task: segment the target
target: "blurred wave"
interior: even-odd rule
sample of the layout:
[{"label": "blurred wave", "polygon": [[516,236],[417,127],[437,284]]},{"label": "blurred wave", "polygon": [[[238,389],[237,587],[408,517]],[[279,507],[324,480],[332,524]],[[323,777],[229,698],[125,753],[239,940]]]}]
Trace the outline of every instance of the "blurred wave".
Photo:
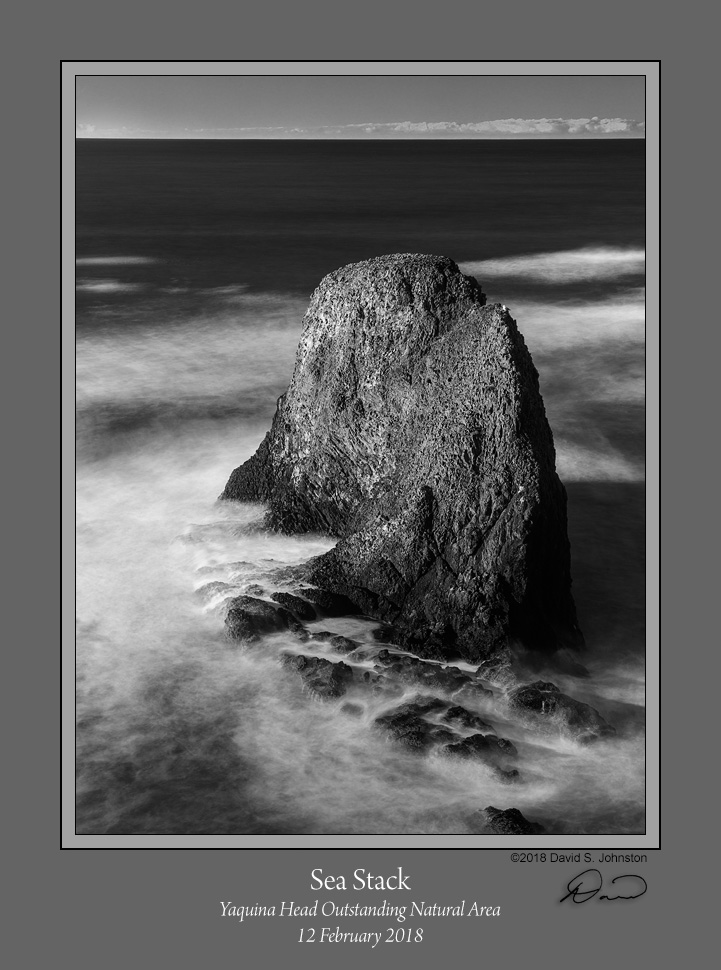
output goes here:
[{"label": "blurred wave", "polygon": [[636,248],[589,247],[570,250],[461,263],[460,268],[464,273],[481,278],[506,278],[529,279],[535,282],[559,284],[615,279],[619,277],[643,274],[645,269],[645,250]]},{"label": "blurred wave", "polygon": [[[644,828],[645,352],[642,153],[634,145],[404,145],[104,144],[89,141],[78,152],[77,498],[77,708],[78,832],[125,834],[403,832],[468,832],[467,814],[489,804],[515,807],[561,834],[641,832]],[[297,678],[279,665],[279,652],[299,645],[281,634],[247,649],[224,639],[222,598],[258,585],[267,593],[278,587],[277,567],[300,563],[332,546],[327,536],[280,536],[263,530],[261,506],[216,502],[231,470],[252,455],[268,429],[278,396],[287,389],[309,294],[327,271],[380,253],[412,251],[506,256],[460,262],[494,299],[506,302],[533,356],[556,445],[558,472],[567,485],[574,596],[587,643],[587,679],[535,673],[597,708],[620,729],[616,741],[588,747],[525,726],[509,715],[500,697],[478,698],[478,712],[519,745],[525,782],[509,790],[482,765],[432,756],[422,760],[376,733],[372,723],[386,701],[359,690],[353,717],[338,704],[311,701]],[[370,643],[372,622],[342,618],[318,622],[327,629]],[[323,653],[332,649],[320,641],[303,645]]]},{"label": "blurred wave", "polygon": [[142,256],[106,256],[78,257],[75,261],[76,266],[98,266],[121,265],[145,265],[160,262],[157,258]]}]

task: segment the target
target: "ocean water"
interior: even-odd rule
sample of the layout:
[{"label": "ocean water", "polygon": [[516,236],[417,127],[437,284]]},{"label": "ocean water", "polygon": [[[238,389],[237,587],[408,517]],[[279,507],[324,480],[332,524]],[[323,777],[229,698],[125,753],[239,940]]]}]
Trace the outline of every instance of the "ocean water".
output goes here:
[{"label": "ocean water", "polygon": [[[77,352],[77,832],[81,834],[187,835],[465,834],[470,813],[485,806],[515,807],[557,835],[644,832],[645,568],[644,144],[640,141],[546,142],[81,142],[77,144],[76,264]],[[300,563],[332,546],[328,536],[279,536],[261,529],[262,507],[216,501],[232,469],[254,452],[290,379],[305,307],[319,279],[338,266],[384,253],[414,251],[447,254],[478,279],[491,302],[505,302],[517,321],[536,363],[568,498],[574,594],[587,645],[581,659],[591,676],[548,675],[561,689],[598,709],[619,731],[615,739],[585,748],[554,730],[539,731],[510,717],[499,693],[475,708],[519,748],[523,783],[504,786],[482,765],[410,753],[380,734],[371,723],[390,703],[359,694],[360,717],[306,695],[296,674],[279,666],[280,651],[302,649],[281,633],[245,648],[224,638],[222,599],[257,583],[268,592],[281,588],[277,566]],[[372,642],[372,620],[343,618],[310,625]],[[335,657],[327,644],[313,642],[301,650]]]}]

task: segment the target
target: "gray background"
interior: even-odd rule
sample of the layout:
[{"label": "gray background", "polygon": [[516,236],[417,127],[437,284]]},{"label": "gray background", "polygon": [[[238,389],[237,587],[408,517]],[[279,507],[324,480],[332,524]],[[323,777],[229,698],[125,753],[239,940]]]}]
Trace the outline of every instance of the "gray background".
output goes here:
[{"label": "gray background", "polygon": [[[231,31],[205,10],[200,23],[175,8],[172,17],[104,11],[101,24],[97,6],[64,6],[62,19],[42,21],[44,41],[24,32],[25,57],[12,66],[10,142],[14,256],[6,358],[23,365],[13,369],[13,423],[20,439],[7,476],[19,542],[14,559],[17,586],[26,593],[10,609],[16,630],[7,640],[12,725],[9,766],[20,769],[6,789],[7,820],[4,829],[13,891],[8,923],[17,930],[25,965],[45,965],[40,949],[77,967],[259,965],[283,960],[366,967],[370,962],[398,963],[397,946],[409,947],[411,958],[424,968],[444,956],[514,967],[531,960],[581,959],[588,967],[673,954],[675,936],[683,943],[693,918],[705,907],[697,886],[704,872],[703,764],[686,758],[698,704],[698,666],[673,664],[663,711],[674,713],[663,747],[662,851],[646,849],[648,893],[638,901],[574,906],[557,903],[579,866],[523,865],[509,862],[510,850],[443,849],[59,849],[57,615],[52,580],[48,590],[33,584],[54,560],[58,447],[57,90],[60,58],[477,58],[489,50],[547,57],[664,57],[664,117],[679,118],[681,108],[704,123],[697,101],[681,100],[677,31],[661,36],[664,20],[621,19],[606,5],[597,16],[536,7],[523,22],[517,7],[507,14],[514,28],[450,3],[423,18],[417,4],[411,16],[384,4],[383,13],[346,11],[340,38],[318,4],[282,12],[266,8],[265,23],[239,24],[236,10]],[[491,919],[424,919],[424,943],[363,946],[297,945],[297,928],[306,921],[221,919],[220,899],[249,903],[294,899],[298,904],[328,895],[310,890],[310,869],[349,874],[358,865],[382,873],[403,865],[414,892],[395,894],[447,905],[461,898],[502,906],[502,917]],[[677,280],[664,323],[664,389],[674,404],[665,413],[666,459],[673,448],[664,506],[677,505],[679,478],[690,465],[694,441],[676,438],[678,386],[686,375],[689,398],[698,394],[698,376],[691,383],[683,355],[690,335],[703,334],[688,305],[698,303],[693,275],[680,280],[674,251],[682,233],[686,252],[705,220],[697,208],[691,226],[680,166],[701,157],[683,140],[666,135],[669,181],[677,186],[664,216],[677,220],[672,234],[663,223],[673,263],[668,272]],[[670,523],[665,544],[664,586],[670,607],[663,619],[665,649],[701,641],[689,620],[681,574],[691,579],[681,543],[681,522]],[[64,626],[72,625],[72,555],[63,558]],[[72,333],[64,341],[65,395],[72,381]],[[342,901],[365,902],[375,895],[348,891]],[[366,921],[343,921],[343,929],[375,929]],[[701,496],[684,507],[683,532]],[[64,478],[65,502],[72,506],[72,477]],[[700,58],[686,59],[686,69],[701,74]],[[72,552],[72,525],[65,521],[65,546]],[[686,311],[686,332],[676,331],[679,311]],[[534,43],[520,43],[519,30]]]}]

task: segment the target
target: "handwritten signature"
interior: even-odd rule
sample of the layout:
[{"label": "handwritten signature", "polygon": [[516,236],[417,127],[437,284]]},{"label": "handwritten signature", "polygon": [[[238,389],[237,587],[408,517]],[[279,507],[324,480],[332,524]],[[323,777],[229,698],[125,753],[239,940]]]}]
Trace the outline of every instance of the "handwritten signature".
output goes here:
[{"label": "handwritten signature", "polygon": [[[569,892],[559,901],[562,902],[570,897],[573,903],[581,904],[597,896],[603,886],[603,878],[599,869],[591,868],[584,871],[569,881],[566,888]],[[616,889],[621,889],[625,892],[631,888],[638,890],[627,894],[620,893],[616,895],[600,895],[597,899],[609,901],[635,899],[647,892],[647,882],[640,875],[619,875],[610,881]]]}]

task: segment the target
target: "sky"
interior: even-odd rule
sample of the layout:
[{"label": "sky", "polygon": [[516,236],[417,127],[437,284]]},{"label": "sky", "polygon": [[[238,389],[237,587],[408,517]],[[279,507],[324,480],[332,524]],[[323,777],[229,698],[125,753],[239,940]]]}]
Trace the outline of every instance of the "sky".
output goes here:
[{"label": "sky", "polygon": [[255,75],[209,76],[100,75],[76,77],[76,134],[80,137],[206,138],[259,137],[506,137],[537,134],[543,137],[643,136],[645,116],[645,78],[641,75],[513,76],[505,75],[421,76],[291,76]]}]

